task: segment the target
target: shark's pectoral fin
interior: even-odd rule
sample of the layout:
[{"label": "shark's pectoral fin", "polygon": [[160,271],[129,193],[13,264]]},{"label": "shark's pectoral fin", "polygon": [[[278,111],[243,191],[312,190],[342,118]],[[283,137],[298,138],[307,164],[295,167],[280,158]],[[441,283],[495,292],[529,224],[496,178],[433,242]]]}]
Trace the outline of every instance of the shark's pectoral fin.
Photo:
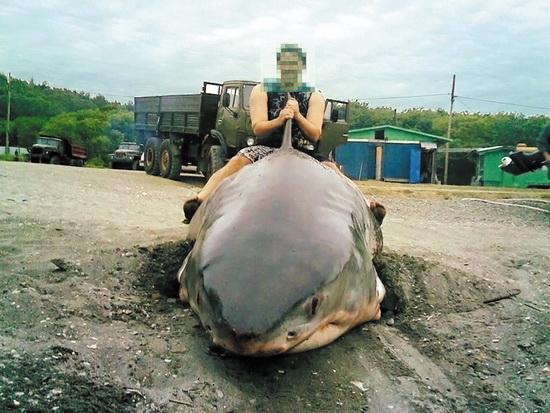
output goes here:
[{"label": "shark's pectoral fin", "polygon": [[369,205],[370,208],[373,213],[374,216],[380,225],[381,225],[384,219],[386,214],[386,210],[384,206],[378,202],[376,201],[371,201]]},{"label": "shark's pectoral fin", "polygon": [[179,299],[184,303],[189,303],[187,290],[185,287],[181,286],[180,285],[179,294]]},{"label": "shark's pectoral fin", "polygon": [[189,303],[187,290],[185,281],[186,279],[186,271],[185,271],[189,258],[190,254],[188,254],[181,266],[177,274],[177,279],[180,287],[179,290],[179,297],[182,302],[187,303]]}]

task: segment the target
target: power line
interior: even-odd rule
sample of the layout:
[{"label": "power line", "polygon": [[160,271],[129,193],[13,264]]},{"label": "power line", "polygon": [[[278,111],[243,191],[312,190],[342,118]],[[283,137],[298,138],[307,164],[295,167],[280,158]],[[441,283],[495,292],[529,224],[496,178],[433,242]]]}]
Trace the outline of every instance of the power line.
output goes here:
[{"label": "power line", "polygon": [[498,101],[485,99],[477,98],[462,96],[455,96],[458,98],[484,102],[491,103],[514,106],[529,108],[536,109],[550,110],[550,107],[535,106],[529,105],[520,104],[509,102]]},{"label": "power line", "polygon": [[459,98],[461,97],[456,96],[457,100],[468,110],[471,112],[476,112],[470,108],[462,99]]},{"label": "power line", "polygon": [[400,96],[378,97],[356,98],[355,100],[359,101],[374,100],[382,100],[399,99],[420,98],[424,97],[445,96],[449,96],[449,93],[438,93],[434,94],[412,95],[404,96]]}]

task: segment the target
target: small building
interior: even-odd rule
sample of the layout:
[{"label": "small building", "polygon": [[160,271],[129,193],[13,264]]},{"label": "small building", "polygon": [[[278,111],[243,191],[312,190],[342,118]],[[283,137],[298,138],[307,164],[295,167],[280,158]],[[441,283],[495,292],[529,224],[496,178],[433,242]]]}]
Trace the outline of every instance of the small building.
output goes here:
[{"label": "small building", "polygon": [[335,153],[335,160],[343,166],[344,172],[353,179],[360,180],[372,179],[388,181],[416,183],[425,182],[436,182],[435,165],[435,156],[437,147],[450,141],[446,138],[417,131],[389,125],[349,130],[348,135],[348,142],[336,148]]},{"label": "small building", "polygon": [[511,152],[516,150],[515,148],[503,146],[494,146],[496,147],[480,148],[472,150],[469,157],[474,161],[476,166],[475,175],[473,182],[485,186],[510,187],[515,187],[524,188],[532,186],[550,186],[550,178],[547,166],[535,171],[526,173],[519,175],[514,175],[504,172],[499,168],[502,158],[508,156]]},{"label": "small building", "polygon": [[[546,166],[541,169],[533,172],[525,173],[517,176],[504,172],[499,168],[502,158],[507,156],[512,152],[519,149],[509,146],[492,146],[494,147],[472,148],[449,148],[448,179],[447,183],[451,185],[473,185],[507,187],[518,187],[523,188],[531,186],[550,186],[550,180]],[[438,154],[437,170],[442,173],[444,166],[444,150],[441,150]],[[529,148],[533,151],[537,148]]]}]

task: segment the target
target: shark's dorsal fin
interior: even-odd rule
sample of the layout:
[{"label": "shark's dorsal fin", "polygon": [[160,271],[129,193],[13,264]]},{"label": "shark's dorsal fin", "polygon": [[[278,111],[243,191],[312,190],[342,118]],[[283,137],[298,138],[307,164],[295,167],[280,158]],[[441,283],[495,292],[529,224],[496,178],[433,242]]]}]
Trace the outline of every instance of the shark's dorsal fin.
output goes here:
[{"label": "shark's dorsal fin", "polygon": [[[288,149],[292,148],[292,119],[288,119],[286,122],[282,141],[281,148],[282,149]],[[292,98],[291,94],[287,91],[287,101],[291,99]]]},{"label": "shark's dorsal fin", "polygon": [[286,122],[282,142],[281,149],[288,149],[292,148],[292,119],[288,119]]}]

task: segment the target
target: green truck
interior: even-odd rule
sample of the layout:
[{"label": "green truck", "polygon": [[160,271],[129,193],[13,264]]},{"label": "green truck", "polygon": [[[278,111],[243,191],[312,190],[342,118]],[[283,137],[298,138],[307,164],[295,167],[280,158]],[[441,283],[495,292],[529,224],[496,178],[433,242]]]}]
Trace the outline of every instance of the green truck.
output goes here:
[{"label": "green truck", "polygon": [[143,151],[143,145],[138,144],[134,142],[121,142],[118,147],[113,154],[110,154],[109,167],[113,169],[118,169],[120,168],[136,170],[140,168],[139,162]]},{"label": "green truck", "polygon": [[[237,80],[220,83],[204,82],[201,93],[195,94],[134,97],[136,142],[145,145],[144,160],[144,168],[147,173],[171,179],[178,179],[182,166],[191,166],[208,178],[221,167],[242,148],[256,144],[256,139],[252,131],[249,110],[249,100],[251,91],[258,82]],[[325,117],[319,150],[322,154],[329,156],[334,148],[347,140],[348,120],[348,102],[326,99]]]},{"label": "green truck", "polygon": [[41,134],[37,139],[37,141],[30,149],[30,161],[33,163],[43,163],[58,164],[83,167],[87,159],[87,150],[85,147],[72,143],[66,138]]}]

